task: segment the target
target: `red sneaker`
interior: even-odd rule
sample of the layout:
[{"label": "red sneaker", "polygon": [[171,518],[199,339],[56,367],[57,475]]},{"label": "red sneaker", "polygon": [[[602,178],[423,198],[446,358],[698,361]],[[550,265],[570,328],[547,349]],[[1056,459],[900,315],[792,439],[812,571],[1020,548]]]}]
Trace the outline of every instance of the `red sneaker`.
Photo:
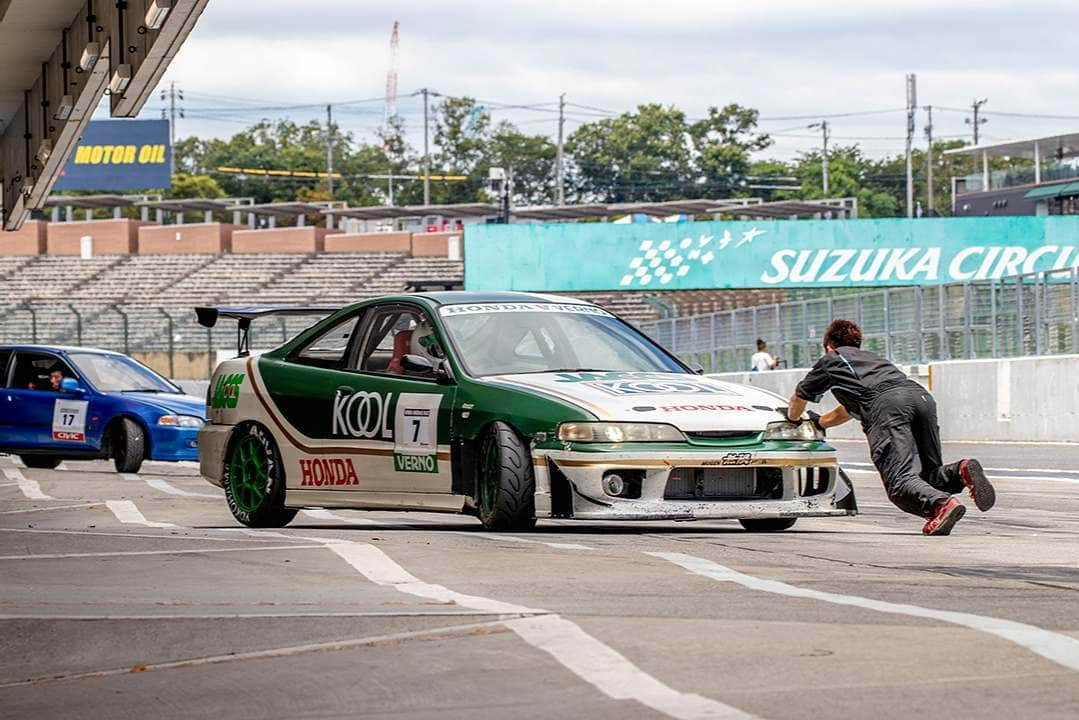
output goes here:
[{"label": "red sneaker", "polygon": [[923,528],[923,535],[949,535],[953,526],[965,515],[966,508],[955,497],[951,497],[947,502],[938,505],[934,517],[928,520]]},{"label": "red sneaker", "polygon": [[975,459],[965,459],[961,461],[959,470],[961,478],[968,489],[971,497],[980,511],[986,511],[995,505],[995,489],[987,478],[979,461]]}]

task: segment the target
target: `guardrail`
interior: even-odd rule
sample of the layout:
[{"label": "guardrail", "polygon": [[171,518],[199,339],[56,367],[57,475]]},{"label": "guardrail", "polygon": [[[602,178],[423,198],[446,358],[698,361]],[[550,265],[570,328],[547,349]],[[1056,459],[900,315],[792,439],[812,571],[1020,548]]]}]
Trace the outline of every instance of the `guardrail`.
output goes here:
[{"label": "guardrail", "polygon": [[763,338],[784,367],[807,367],[821,354],[821,337],[831,320],[842,317],[857,322],[863,330],[865,347],[901,363],[1079,353],[1079,267],[1018,275],[998,279],[932,286],[887,288],[853,292],[839,289],[824,297],[642,323],[641,330],[685,360],[701,364],[708,372],[732,372],[748,369],[757,338]]}]

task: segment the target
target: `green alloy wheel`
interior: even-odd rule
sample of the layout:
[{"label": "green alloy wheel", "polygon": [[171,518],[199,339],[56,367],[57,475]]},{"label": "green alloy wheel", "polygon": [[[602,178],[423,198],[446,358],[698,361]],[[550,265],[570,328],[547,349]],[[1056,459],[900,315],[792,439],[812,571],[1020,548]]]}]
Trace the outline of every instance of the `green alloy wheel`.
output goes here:
[{"label": "green alloy wheel", "polygon": [[533,529],[536,521],[534,503],[535,482],[528,448],[509,425],[496,421],[489,428],[481,446],[478,482],[480,519],[487,529],[497,531],[520,531]]},{"label": "green alloy wheel", "polygon": [[284,508],[285,490],[285,478],[279,451],[270,433],[260,425],[252,423],[238,427],[231,443],[225,460],[224,487],[227,501],[231,512],[238,521],[250,527],[284,527],[295,517],[297,510]]}]

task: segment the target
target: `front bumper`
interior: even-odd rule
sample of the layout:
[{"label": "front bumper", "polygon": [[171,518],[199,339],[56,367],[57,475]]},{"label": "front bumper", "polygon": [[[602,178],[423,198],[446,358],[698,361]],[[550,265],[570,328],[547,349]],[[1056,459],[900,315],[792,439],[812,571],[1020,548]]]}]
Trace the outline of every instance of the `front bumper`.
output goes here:
[{"label": "front bumper", "polygon": [[199,429],[195,428],[163,427],[159,426],[151,429],[150,433],[151,455],[150,459],[157,461],[199,461],[199,448],[198,439]]},{"label": "front bumper", "polygon": [[[560,450],[533,450],[537,489],[536,504],[537,514],[589,519],[651,520],[730,519],[848,516],[857,513],[853,487],[838,465],[834,449],[820,451],[674,452],[627,451],[607,452],[579,452]],[[682,493],[672,498],[672,487],[686,484],[677,482],[678,476],[694,472],[699,467],[721,474],[726,471],[742,473],[768,471],[769,489],[766,497],[708,497],[705,490],[699,498]],[[613,497],[605,490],[604,475],[618,471],[640,478],[637,497]]]}]

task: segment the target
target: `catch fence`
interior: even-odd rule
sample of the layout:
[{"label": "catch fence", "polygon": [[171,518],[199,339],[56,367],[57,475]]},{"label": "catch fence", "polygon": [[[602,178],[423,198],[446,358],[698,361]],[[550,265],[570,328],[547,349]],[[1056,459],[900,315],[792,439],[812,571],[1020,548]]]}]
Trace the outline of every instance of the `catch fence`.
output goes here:
[{"label": "catch fence", "polygon": [[824,297],[642,323],[641,329],[683,359],[698,364],[710,372],[748,371],[757,338],[765,339],[772,354],[780,356],[783,367],[809,367],[820,356],[822,333],[834,318],[855,320],[863,330],[863,346],[900,363],[922,363],[931,361],[1079,353],[1079,267],[1011,276],[1000,279],[928,286],[897,287],[855,292],[835,291]]}]

